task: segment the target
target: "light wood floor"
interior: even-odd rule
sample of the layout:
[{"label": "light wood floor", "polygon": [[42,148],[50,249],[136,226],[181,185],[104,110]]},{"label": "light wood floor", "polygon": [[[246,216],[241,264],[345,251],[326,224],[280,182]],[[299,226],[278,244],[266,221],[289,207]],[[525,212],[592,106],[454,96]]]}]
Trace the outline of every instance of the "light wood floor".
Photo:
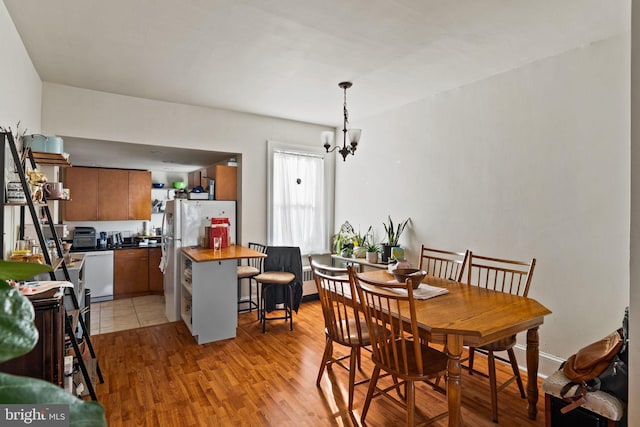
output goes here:
[{"label": "light wood floor", "polygon": [[[105,407],[109,426],[278,426],[339,426],[360,425],[360,413],[367,385],[356,387],[353,418],[346,409],[347,387],[347,371],[337,367],[325,375],[319,388],[315,383],[324,345],[323,322],[319,301],[304,302],[294,320],[294,331],[290,332],[282,321],[268,322],[266,335],[262,334],[255,312],[240,314],[237,338],[198,346],[182,322],[177,322],[103,334],[92,338],[106,383],[97,385],[98,398]],[[463,371],[462,417],[466,426],[496,426],[490,420],[489,384],[486,378]],[[512,384],[499,394],[499,426],[544,426],[544,397],[539,385],[538,420],[532,421],[527,418],[526,400],[520,398],[516,385]],[[405,413],[387,400],[380,398],[373,401],[367,417],[367,426],[400,426],[405,424]],[[421,384],[417,392],[417,405],[422,416],[431,416],[446,410],[446,397]],[[364,352],[363,370],[368,376],[373,366]],[[476,367],[486,369],[484,356],[477,356]],[[498,366],[498,376],[506,379],[508,370]],[[431,425],[447,426],[447,417]],[[336,345],[336,352],[344,351]]]}]

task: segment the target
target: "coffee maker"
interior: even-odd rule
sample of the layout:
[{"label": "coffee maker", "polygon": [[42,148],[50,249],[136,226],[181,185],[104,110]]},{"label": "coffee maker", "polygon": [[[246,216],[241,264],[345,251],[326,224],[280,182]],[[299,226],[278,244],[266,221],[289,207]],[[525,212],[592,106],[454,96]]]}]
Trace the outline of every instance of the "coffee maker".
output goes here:
[{"label": "coffee maker", "polygon": [[107,246],[107,233],[105,232],[100,232],[99,245],[100,248],[106,248]]}]

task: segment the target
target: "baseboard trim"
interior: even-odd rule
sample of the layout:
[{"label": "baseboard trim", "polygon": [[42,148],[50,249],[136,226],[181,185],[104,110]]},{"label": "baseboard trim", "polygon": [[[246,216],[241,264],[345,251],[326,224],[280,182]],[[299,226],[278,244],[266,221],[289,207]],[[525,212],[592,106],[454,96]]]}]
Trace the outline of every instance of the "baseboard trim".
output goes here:
[{"label": "baseboard trim", "polygon": [[[544,378],[550,376],[560,368],[560,366],[565,360],[554,355],[542,352],[539,352],[539,361],[538,376]],[[516,344],[514,350],[520,369],[526,372],[526,345]]]}]

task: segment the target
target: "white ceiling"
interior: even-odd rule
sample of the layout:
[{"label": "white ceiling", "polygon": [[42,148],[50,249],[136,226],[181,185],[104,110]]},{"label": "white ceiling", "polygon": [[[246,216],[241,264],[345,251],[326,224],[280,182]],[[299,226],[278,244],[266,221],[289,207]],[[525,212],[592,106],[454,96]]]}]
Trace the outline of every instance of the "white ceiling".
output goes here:
[{"label": "white ceiling", "polygon": [[528,63],[628,31],[630,27],[629,1],[575,0],[303,0],[3,0],[42,80],[83,88],[171,102],[230,109],[328,125],[341,125],[342,92],[337,83],[348,79],[355,84],[348,92],[350,122],[381,112],[518,67]]}]

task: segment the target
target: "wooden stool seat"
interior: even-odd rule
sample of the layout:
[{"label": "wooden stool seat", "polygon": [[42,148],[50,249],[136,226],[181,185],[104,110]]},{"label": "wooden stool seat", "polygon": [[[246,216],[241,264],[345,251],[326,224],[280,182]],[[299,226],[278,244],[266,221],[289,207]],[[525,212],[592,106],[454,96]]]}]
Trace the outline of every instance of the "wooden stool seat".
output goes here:
[{"label": "wooden stool seat", "polygon": [[289,272],[269,271],[255,276],[255,280],[261,283],[266,284],[281,284],[285,285],[290,283],[295,279],[295,275]]},{"label": "wooden stool seat", "polygon": [[238,279],[251,278],[256,275],[260,274],[260,272],[256,267],[242,265],[237,267],[237,275]]}]

